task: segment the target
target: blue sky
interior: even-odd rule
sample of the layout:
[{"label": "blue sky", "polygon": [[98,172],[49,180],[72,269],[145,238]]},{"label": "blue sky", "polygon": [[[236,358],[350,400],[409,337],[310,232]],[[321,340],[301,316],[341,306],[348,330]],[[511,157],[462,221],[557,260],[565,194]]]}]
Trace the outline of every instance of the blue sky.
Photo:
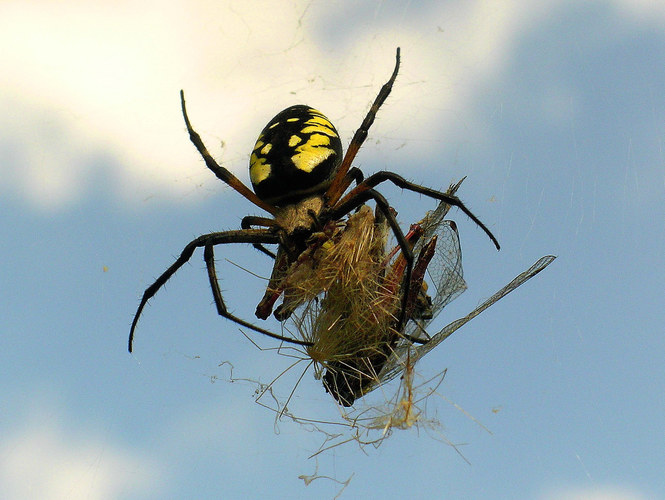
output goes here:
[{"label": "blue sky", "polygon": [[[333,498],[342,486],[324,477],[307,485],[297,476],[318,474],[349,482],[341,497],[600,499],[623,500],[665,498],[662,416],[665,412],[662,321],[665,248],[665,11],[658,2],[617,0],[602,2],[364,2],[250,2],[170,3],[157,9],[150,2],[5,2],[0,8],[1,78],[0,193],[2,228],[1,342],[0,495],[4,498]],[[216,315],[198,253],[151,302],[139,324],[134,355],[126,353],[127,332],[141,293],[193,237],[206,232],[237,228],[244,214],[263,214],[213,177],[188,141],[179,108],[178,91],[185,88],[191,120],[219,161],[247,182],[248,154],[259,131],[276,112],[292,104],[307,103],[320,109],[335,123],[346,144],[391,70],[396,46],[401,46],[403,63],[397,82],[355,163],[367,173],[387,169],[439,189],[466,175],[459,195],[501,240],[500,252],[458,211],[449,214],[459,225],[468,290],[442,313],[434,327],[461,317],[544,254],[559,256],[548,269],[457,332],[420,362],[416,371],[427,379],[447,368],[445,379],[426,409],[441,425],[397,431],[377,449],[348,444],[309,459],[322,443],[322,435],[290,421],[275,423],[274,414],[253,402],[254,383],[225,381],[231,362],[234,376],[269,383],[292,362],[272,350],[258,350],[237,328]],[[239,315],[250,319],[265,283],[225,262],[226,258],[265,276],[271,265],[249,247],[217,250],[226,298]],[[335,420],[339,410],[310,373],[305,376],[293,404]],[[383,190],[407,225],[435,205],[429,200],[388,187]],[[278,389],[287,394],[302,369],[292,369]],[[269,339],[252,337],[264,349],[276,346]]]}]

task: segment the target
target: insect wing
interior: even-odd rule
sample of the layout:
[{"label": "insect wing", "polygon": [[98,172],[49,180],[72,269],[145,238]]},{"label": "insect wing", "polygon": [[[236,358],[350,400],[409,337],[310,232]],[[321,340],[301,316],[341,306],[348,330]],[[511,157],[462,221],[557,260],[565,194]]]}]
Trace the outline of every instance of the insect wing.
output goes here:
[{"label": "insect wing", "polygon": [[[456,224],[452,221],[444,220],[450,208],[448,204],[441,202],[434,211],[429,211],[419,223],[423,231],[423,235],[414,247],[414,255],[419,255],[422,248],[434,237],[438,237],[434,256],[427,269],[428,281],[433,287],[434,296],[431,301],[431,314],[425,319],[414,319],[407,324],[403,332],[409,337],[427,339],[426,327],[441,311],[445,306],[466,290],[466,284],[463,277],[462,260],[460,242]],[[448,195],[454,195],[465,178],[451,185],[447,191]]]},{"label": "insect wing", "polygon": [[555,256],[548,255],[541,258],[528,269],[520,274],[467,315],[449,324],[436,334],[425,344],[417,346],[411,344],[407,349],[396,350],[394,354],[384,367],[379,376],[382,384],[393,379],[403,371],[408,354],[410,363],[415,363],[421,358],[465,324],[505,296],[539,273],[555,260]]},{"label": "insect wing", "polygon": [[[429,323],[436,318],[445,306],[465,291],[467,287],[463,277],[462,260],[460,242],[456,226],[453,221],[441,220],[437,225],[430,228],[438,237],[435,253],[427,269],[428,281],[433,289],[428,289],[433,295],[431,302],[431,314],[426,318],[411,319],[407,324],[403,332],[409,337],[427,339],[426,328]],[[426,232],[427,237],[422,240],[429,241],[432,237]]]}]

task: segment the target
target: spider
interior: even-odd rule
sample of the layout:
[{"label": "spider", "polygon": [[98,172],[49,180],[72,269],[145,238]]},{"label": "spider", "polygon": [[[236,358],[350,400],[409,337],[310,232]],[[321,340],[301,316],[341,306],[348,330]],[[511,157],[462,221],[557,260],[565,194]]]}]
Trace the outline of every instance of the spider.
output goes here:
[{"label": "spider", "polygon": [[[341,220],[370,200],[374,201],[378,211],[386,220],[406,261],[402,302],[396,329],[400,332],[407,319],[407,307],[414,257],[410,244],[406,239],[387,200],[373,188],[388,180],[400,188],[427,196],[457,207],[485,232],[499,250],[499,243],[487,227],[455,196],[413,183],[390,171],[380,171],[366,178],[352,163],[364,141],[379,109],[390,93],[400,67],[400,49],[397,47],[395,66],[390,78],[382,87],[344,154],[338,133],[330,121],[318,111],[306,105],[291,106],[278,114],[262,130],[251,154],[249,169],[253,192],[228,170],[218,164],[208,151],[201,138],[191,125],[186,108],[184,92],[180,91],[181,108],[190,139],[211,171],[220,179],[252,203],[270,214],[272,218],[252,216],[243,217],[241,229],[204,234],[189,242],[174,263],[169,267],[145,290],[133,319],[128,342],[130,353],[138,320],[147,302],[192,256],[197,248],[202,246],[210,285],[218,314],[246,328],[284,342],[311,347],[311,342],[277,334],[237,317],[227,309],[219,286],[214,259],[214,246],[235,243],[250,244],[275,259],[267,290],[256,311],[257,318],[267,319],[280,293],[275,291],[293,264],[328,223]],[[284,320],[290,312],[278,309],[274,312],[277,319]],[[274,254],[263,245],[277,244],[277,250]]]}]

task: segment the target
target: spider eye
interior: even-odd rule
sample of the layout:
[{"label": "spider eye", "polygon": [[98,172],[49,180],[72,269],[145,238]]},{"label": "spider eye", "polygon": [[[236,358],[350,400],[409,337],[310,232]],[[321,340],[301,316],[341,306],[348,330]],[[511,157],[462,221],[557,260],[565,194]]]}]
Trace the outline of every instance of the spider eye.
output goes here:
[{"label": "spider eye", "polygon": [[332,123],[320,112],[308,106],[297,105],[288,108],[276,115],[266,126],[260,134],[252,151],[249,168],[251,181],[255,192],[262,200],[278,206],[296,202],[310,195],[324,190],[342,160],[342,145],[338,134]]}]

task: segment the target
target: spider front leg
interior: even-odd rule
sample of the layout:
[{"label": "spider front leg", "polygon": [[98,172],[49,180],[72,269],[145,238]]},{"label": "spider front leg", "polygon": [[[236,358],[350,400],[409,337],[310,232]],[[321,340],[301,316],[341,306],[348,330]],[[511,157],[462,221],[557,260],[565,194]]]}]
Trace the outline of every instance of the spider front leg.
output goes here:
[{"label": "spider front leg", "polygon": [[183,90],[180,91],[182,113],[188,132],[190,139],[204,160],[207,166],[217,177],[251,202],[257,206],[265,210],[272,215],[276,215],[276,208],[262,200],[227,169],[219,165],[208,151],[199,134],[193,128],[188,116]]},{"label": "spider front leg", "polygon": [[355,199],[384,181],[390,181],[398,187],[404,189],[422,194],[456,207],[466,214],[471,220],[483,230],[495,245],[498,251],[500,248],[498,241],[488,228],[469,210],[457,196],[422,186],[412,182],[408,181],[398,174],[388,171],[380,171],[365,179],[364,181],[353,189],[336,204],[341,208],[355,205]]},{"label": "spider front leg", "polygon": [[352,163],[361,147],[368,135],[369,130],[375,120],[377,112],[390,94],[398,73],[400,64],[400,48],[396,48],[396,57],[395,66],[389,80],[383,85],[363,121],[360,127],[355,133],[343,159],[331,184],[326,193],[326,197],[329,201],[331,205],[335,205],[351,182],[347,176]]},{"label": "spider front leg", "polygon": [[[128,350],[132,353],[134,335],[139,318],[146,304],[157,292],[183,265],[189,261],[196,248],[233,243],[266,244],[278,243],[277,236],[268,229],[250,229],[211,233],[200,236],[186,245],[181,254],[171,266],[158,277],[152,285],[145,290],[132,322],[128,342]],[[274,337],[272,333],[243,321],[229,314],[229,319],[255,331]],[[284,338],[283,340],[299,343],[300,342]],[[212,295],[216,295],[214,286]],[[217,291],[220,290],[216,283]]]},{"label": "spider front leg", "polygon": [[[242,219],[241,224],[241,229],[250,229],[256,226],[267,227],[275,227],[275,220],[269,218],[254,216],[247,216]],[[253,247],[270,257],[274,260],[276,258],[276,254],[266,248],[261,244],[254,244]]]}]

